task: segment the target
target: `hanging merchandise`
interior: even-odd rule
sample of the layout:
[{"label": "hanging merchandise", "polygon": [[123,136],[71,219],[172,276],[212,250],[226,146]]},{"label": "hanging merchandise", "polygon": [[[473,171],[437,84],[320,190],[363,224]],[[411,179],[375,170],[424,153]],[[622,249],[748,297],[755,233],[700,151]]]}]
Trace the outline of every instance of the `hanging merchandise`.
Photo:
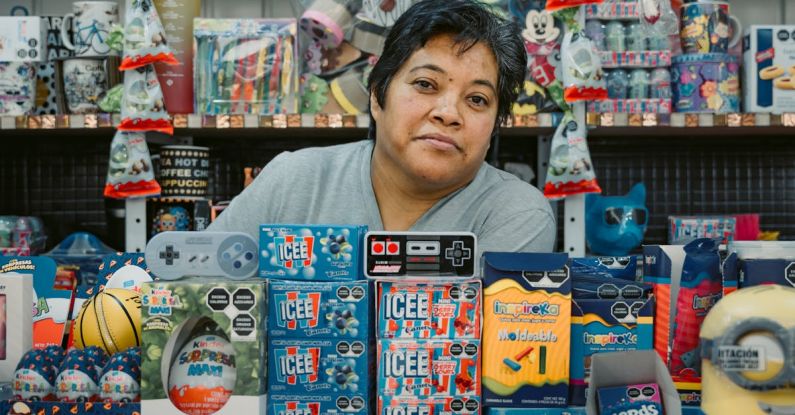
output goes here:
[{"label": "hanging merchandise", "polygon": [[601,189],[596,180],[587,143],[587,131],[584,123],[576,120],[572,113],[566,113],[556,131],[551,144],[551,153],[549,159],[549,167],[544,192],[546,197],[552,199],[560,199],[570,195],[586,193],[601,193]]},{"label": "hanging merchandise", "polygon": [[564,97],[567,102],[571,102],[608,99],[606,82],[597,51],[592,41],[582,32],[567,32],[564,38],[562,48],[563,83],[565,87]]},{"label": "hanging merchandise", "polygon": [[195,19],[194,24],[194,34],[196,49],[194,64],[196,112],[210,114],[273,114],[297,112],[298,66],[296,58],[296,39],[297,27],[295,19]]},{"label": "hanging merchandise", "polygon": [[173,65],[179,64],[167,42],[164,29],[152,0],[126,0],[124,51],[120,70],[129,70],[157,62],[161,62]]},{"label": "hanging merchandise", "polygon": [[104,197],[121,198],[155,196],[160,194],[161,190],[160,186],[154,178],[154,173],[144,133],[117,131],[112,141],[111,146],[107,178],[104,193]]},{"label": "hanging merchandise", "polygon": [[672,8],[670,0],[638,0],[638,8],[640,16],[640,24],[643,29],[644,33],[660,37],[665,37],[679,33],[679,20],[677,15]]},{"label": "hanging merchandise", "polygon": [[117,127],[121,131],[157,131],[172,135],[173,129],[169,115],[165,108],[163,94],[153,66],[148,65],[124,72],[124,90],[121,105],[121,124]]}]

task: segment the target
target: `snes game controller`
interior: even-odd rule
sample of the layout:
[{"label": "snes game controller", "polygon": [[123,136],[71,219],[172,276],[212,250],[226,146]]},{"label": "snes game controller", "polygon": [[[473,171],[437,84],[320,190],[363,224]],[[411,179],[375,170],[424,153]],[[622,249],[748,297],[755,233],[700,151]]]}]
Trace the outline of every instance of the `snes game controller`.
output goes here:
[{"label": "snes game controller", "polygon": [[224,277],[236,280],[241,280],[254,276],[258,267],[258,245],[248,234],[237,232],[205,232],[171,231],[157,234],[148,242],[145,252],[145,260],[151,271],[155,276],[165,280],[173,280],[188,276]]},{"label": "snes game controller", "polygon": [[365,262],[365,275],[372,278],[421,277],[474,277],[476,273],[477,251],[476,236],[468,232],[442,232],[438,233],[416,232],[379,232],[366,233]]}]

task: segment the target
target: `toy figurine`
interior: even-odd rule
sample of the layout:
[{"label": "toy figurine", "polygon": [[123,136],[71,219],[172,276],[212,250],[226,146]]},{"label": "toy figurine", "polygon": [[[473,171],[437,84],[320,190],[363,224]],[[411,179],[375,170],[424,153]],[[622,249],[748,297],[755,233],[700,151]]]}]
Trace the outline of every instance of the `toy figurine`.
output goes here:
[{"label": "toy figurine", "polygon": [[648,222],[648,211],[645,206],[646,190],[644,184],[640,183],[634,186],[626,196],[605,196],[590,194],[586,196],[586,239],[593,254],[611,256],[624,256],[642,243]]}]

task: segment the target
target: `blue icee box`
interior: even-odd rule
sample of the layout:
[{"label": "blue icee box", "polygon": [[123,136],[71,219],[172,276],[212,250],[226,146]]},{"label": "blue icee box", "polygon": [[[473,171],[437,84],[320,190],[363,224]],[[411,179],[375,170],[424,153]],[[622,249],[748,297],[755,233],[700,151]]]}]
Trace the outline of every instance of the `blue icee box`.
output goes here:
[{"label": "blue icee box", "polygon": [[368,339],[372,328],[370,321],[372,306],[371,284],[367,281],[343,282],[315,282],[270,280],[268,289],[269,297],[268,331],[270,339],[283,337],[302,339],[318,338],[331,339],[343,338],[352,339]]},{"label": "blue icee box", "polygon": [[367,340],[327,340],[270,339],[269,352],[268,390],[270,395],[283,395],[304,396],[327,395],[335,398],[341,396],[350,397],[356,395],[369,400],[371,348]]},{"label": "blue icee box", "polygon": [[281,394],[277,395],[269,394],[268,399],[268,406],[267,413],[274,415],[365,415],[369,414],[370,404],[365,394],[353,394],[349,396],[337,396],[335,397],[323,394],[309,395],[285,395]]},{"label": "blue icee box", "polygon": [[319,281],[349,281],[363,279],[362,246],[367,227],[361,226],[268,224],[260,226],[260,255],[258,276],[266,278]]}]

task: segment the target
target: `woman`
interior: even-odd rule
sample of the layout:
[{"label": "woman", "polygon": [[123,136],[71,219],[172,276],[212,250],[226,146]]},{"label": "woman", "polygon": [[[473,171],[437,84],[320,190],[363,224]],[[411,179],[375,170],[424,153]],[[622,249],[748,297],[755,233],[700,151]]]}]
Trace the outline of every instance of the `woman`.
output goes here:
[{"label": "woman", "polygon": [[517,28],[496,16],[478,3],[470,0],[426,0],[413,5],[396,22],[386,40],[384,51],[369,77],[371,117],[370,140],[323,148],[312,148],[278,155],[264,168],[255,181],[238,196],[210,227],[210,231],[242,231],[257,237],[259,225],[267,223],[366,224],[370,230],[409,231],[469,231],[478,235],[479,251],[552,251],[556,230],[552,209],[539,191],[521,180],[484,162],[492,137],[509,113],[525,74],[526,52]]}]

